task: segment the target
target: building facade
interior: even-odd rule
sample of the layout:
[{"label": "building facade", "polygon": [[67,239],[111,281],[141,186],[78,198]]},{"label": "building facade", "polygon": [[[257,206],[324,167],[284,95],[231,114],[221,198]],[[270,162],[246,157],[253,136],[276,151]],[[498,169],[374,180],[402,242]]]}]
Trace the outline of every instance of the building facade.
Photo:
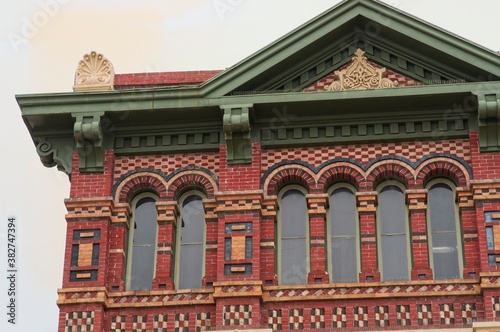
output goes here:
[{"label": "building facade", "polygon": [[59,295],[59,332],[91,331],[146,332],[224,330],[395,330],[444,329],[466,331],[500,331],[500,237],[500,56],[494,53],[373,0],[346,0],[245,60],[224,71],[129,74],[116,74],[110,61],[96,51],[85,55],[78,65],[73,93],[16,96],[43,165],[56,166],[71,177],[71,191],[66,203],[67,234],[63,280]]}]

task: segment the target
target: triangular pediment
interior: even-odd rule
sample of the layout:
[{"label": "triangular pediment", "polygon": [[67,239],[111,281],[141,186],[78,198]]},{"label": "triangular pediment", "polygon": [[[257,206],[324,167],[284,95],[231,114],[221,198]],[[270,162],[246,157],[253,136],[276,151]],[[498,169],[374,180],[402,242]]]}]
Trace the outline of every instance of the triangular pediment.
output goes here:
[{"label": "triangular pediment", "polygon": [[451,84],[484,81],[500,81],[500,56],[493,52],[416,18],[375,0],[346,0],[222,73],[206,83],[202,87],[204,95],[219,96],[294,91],[307,91],[324,80],[331,80],[331,75],[349,65],[353,56],[358,49],[362,50],[369,62],[381,68],[385,68],[388,75],[401,82],[400,88],[414,85]]}]

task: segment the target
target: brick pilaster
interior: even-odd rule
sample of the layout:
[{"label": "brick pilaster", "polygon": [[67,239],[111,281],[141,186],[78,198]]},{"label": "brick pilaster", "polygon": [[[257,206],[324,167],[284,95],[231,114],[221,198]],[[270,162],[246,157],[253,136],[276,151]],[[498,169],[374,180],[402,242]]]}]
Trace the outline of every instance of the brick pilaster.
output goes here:
[{"label": "brick pilaster", "polygon": [[372,281],[380,281],[380,272],[378,268],[377,257],[377,246],[376,223],[377,192],[358,192],[356,194],[359,217],[360,227],[361,257],[361,270],[359,276],[359,282]]},{"label": "brick pilaster", "polygon": [[308,275],[308,283],[329,283],[329,277],[327,271],[327,264],[326,260],[327,256],[325,244],[326,234],[326,216],[328,205],[328,194],[310,194],[306,196],[307,202],[309,221],[310,245],[310,271]]},{"label": "brick pilaster", "polygon": [[433,273],[430,267],[429,262],[428,231],[427,233],[427,200],[428,192],[425,188],[420,190],[405,190],[406,202],[409,214],[410,233],[411,237],[410,241],[412,253],[412,259],[411,280],[433,280]]}]

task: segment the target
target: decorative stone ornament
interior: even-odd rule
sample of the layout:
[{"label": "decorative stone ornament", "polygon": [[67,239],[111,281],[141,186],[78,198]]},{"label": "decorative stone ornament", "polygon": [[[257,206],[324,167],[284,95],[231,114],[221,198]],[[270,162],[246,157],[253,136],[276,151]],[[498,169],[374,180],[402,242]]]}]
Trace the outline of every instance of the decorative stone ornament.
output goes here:
[{"label": "decorative stone ornament", "polygon": [[74,92],[97,91],[108,91],[114,89],[114,80],[115,74],[113,66],[110,61],[100,54],[93,51],[89,54],[85,54],[79,63],[75,75],[75,80],[73,88]]},{"label": "decorative stone ornament", "polygon": [[386,68],[377,68],[370,64],[366,57],[364,55],[365,52],[358,48],[355,53],[350,66],[340,71],[335,71],[335,74],[339,80],[333,82],[324,88],[329,91],[352,90],[374,89],[383,88],[392,88],[398,86],[398,82],[394,80],[394,82],[389,79],[384,77],[386,74]]}]

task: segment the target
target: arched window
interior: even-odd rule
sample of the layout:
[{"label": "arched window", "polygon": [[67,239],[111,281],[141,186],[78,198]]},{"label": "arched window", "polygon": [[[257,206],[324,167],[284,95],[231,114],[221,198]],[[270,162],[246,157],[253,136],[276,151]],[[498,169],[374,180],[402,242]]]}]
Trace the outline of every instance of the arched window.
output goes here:
[{"label": "arched window", "polygon": [[456,279],[461,278],[462,274],[461,244],[459,230],[459,225],[457,217],[457,207],[455,203],[455,194],[452,184],[445,180],[438,180],[431,182],[428,186],[428,233],[430,260],[433,273],[435,279]]},{"label": "arched window", "polygon": [[382,281],[403,280],[409,280],[410,249],[409,248],[407,211],[405,201],[404,187],[397,182],[393,181],[387,181],[380,186],[378,192],[378,219],[377,223],[378,243],[378,263],[381,274]]},{"label": "arched window", "polygon": [[152,286],[152,281],[155,275],[157,236],[157,220],[156,197],[148,192],[135,197],[131,204],[132,212],[132,217],[128,237],[128,246],[127,269],[126,288],[129,290],[151,290]]},{"label": "arched window", "polygon": [[354,193],[354,189],[344,185],[340,187],[338,186],[334,187],[329,197],[329,215],[327,229],[328,238],[327,241],[329,262],[328,267],[331,282],[356,282],[358,279],[359,266],[358,233],[358,221],[356,205],[356,198]]},{"label": "arched window", "polygon": [[204,197],[200,192],[191,191],[181,197],[179,203],[181,211],[179,221],[177,224],[176,245],[176,254],[175,283],[178,289],[186,289],[201,288],[204,273],[205,251],[205,231],[206,227],[202,200]]},{"label": "arched window", "polygon": [[280,210],[278,224],[278,244],[277,248],[278,266],[278,274],[280,284],[306,284],[309,270],[309,249],[308,232],[307,207],[305,193],[302,188],[295,186],[289,186],[283,191],[279,195]]}]

